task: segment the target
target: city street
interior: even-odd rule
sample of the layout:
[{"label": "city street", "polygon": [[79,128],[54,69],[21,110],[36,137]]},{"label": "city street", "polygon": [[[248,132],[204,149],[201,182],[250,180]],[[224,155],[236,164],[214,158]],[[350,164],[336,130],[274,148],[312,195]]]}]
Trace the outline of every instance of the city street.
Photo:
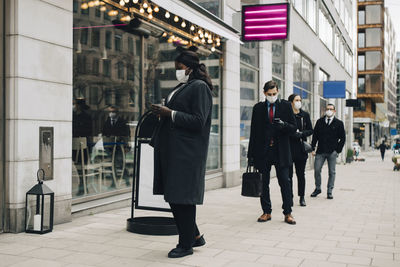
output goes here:
[{"label": "city street", "polygon": [[[71,223],[56,225],[52,233],[42,235],[24,234],[0,234],[0,266],[41,266],[45,267],[70,266],[80,267],[89,266],[231,266],[349,266],[400,266],[400,172],[393,172],[392,151],[387,151],[385,162],[382,162],[378,151],[360,153],[367,160],[338,166],[333,200],[326,199],[327,167],[323,169],[323,192],[316,198],[309,197],[314,188],[312,171],[307,171],[306,199],[307,207],[300,207],[296,195],[293,215],[298,225],[289,225],[283,222],[280,191],[276,179],[271,179],[271,194],[273,207],[272,221],[265,223],[256,222],[261,212],[259,199],[240,197],[240,187],[221,189],[206,192],[205,205],[198,207],[198,225],[207,242],[204,247],[196,248],[193,255],[178,259],[168,259],[166,253],[176,245],[177,236],[162,237],[137,235],[126,231],[126,220],[130,215],[130,208],[126,208],[74,219]],[[159,213],[139,210],[138,215],[154,215]]]}]

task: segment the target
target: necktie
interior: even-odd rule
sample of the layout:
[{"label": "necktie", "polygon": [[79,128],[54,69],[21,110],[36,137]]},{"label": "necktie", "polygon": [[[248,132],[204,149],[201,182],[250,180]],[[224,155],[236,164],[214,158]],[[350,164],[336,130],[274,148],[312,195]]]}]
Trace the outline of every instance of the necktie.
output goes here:
[{"label": "necktie", "polygon": [[273,109],[274,104],[270,104],[269,117],[270,123],[274,122],[273,121],[273,118],[274,114]]},{"label": "necktie", "polygon": [[327,125],[331,124],[330,123],[330,119],[328,117],[327,121]]},{"label": "necktie", "polygon": [[111,120],[111,124],[113,127],[115,123],[115,119]]}]

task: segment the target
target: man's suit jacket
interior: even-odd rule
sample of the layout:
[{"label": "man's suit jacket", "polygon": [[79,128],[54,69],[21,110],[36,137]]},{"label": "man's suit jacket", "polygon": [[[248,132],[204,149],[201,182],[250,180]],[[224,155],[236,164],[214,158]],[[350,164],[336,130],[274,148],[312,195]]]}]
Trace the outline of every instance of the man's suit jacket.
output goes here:
[{"label": "man's suit jacket", "polygon": [[325,120],[326,116],[318,119],[315,126],[311,144],[313,149],[314,150],[318,142],[318,147],[316,153],[318,154],[327,153],[329,154],[335,151],[339,154],[342,150],[344,146],[346,137],[344,126],[343,122],[335,117],[329,125],[327,125]]},{"label": "man's suit jacket", "polygon": [[130,135],[130,131],[129,126],[128,126],[126,121],[120,117],[117,118],[114,125],[111,124],[111,119],[108,117],[103,127],[102,134],[104,136],[120,136],[129,137]]},{"label": "man's suit jacket", "polygon": [[253,160],[256,168],[261,171],[265,170],[267,161],[267,155],[269,147],[269,136],[273,136],[274,142],[278,150],[277,160],[276,160],[280,167],[289,167],[292,163],[292,159],[289,140],[289,136],[295,132],[297,128],[295,119],[292,108],[290,103],[284,100],[279,100],[275,102],[275,113],[274,118],[279,118],[285,122],[284,127],[279,127],[274,123],[271,124],[269,118],[269,112],[267,106],[267,102],[258,102],[253,108],[251,124],[251,129],[248,152],[248,157],[251,161]]}]

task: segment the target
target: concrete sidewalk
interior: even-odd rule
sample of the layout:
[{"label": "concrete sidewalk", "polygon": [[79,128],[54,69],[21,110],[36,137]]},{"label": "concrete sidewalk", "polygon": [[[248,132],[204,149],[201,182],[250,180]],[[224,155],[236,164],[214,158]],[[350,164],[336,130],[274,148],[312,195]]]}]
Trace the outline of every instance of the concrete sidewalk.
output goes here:
[{"label": "concrete sidewalk", "polygon": [[[391,152],[388,151],[386,161],[381,162],[378,150],[360,155],[366,157],[366,161],[337,166],[337,176],[333,200],[326,199],[326,189],[316,198],[309,197],[314,188],[312,172],[307,172],[306,199],[308,207],[300,207],[296,196],[293,214],[298,224],[294,226],[283,223],[280,191],[276,179],[271,180],[271,196],[273,204],[272,222],[259,223],[255,221],[261,213],[259,199],[240,197],[240,187],[210,191],[206,193],[205,205],[198,207],[198,222],[200,231],[204,234],[207,244],[203,247],[195,249],[194,255],[178,259],[167,259],[167,252],[177,244],[177,236],[165,237],[136,235],[125,231],[126,220],[130,215],[130,208],[126,208],[76,219],[70,223],[55,226],[54,232],[42,236],[29,234],[0,234],[0,266],[73,266],[77,267],[90,266],[255,266],[387,266],[400,266],[400,172],[392,172]],[[154,215],[159,213],[138,210],[137,215]],[[326,165],[323,170],[323,186],[327,184],[327,170]]]}]

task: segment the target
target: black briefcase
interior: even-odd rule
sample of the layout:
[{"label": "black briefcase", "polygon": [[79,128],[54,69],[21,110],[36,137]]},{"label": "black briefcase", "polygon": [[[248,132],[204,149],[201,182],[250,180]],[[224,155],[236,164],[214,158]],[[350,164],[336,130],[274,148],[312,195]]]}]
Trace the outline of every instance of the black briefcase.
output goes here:
[{"label": "black briefcase", "polygon": [[254,167],[248,166],[245,173],[243,173],[242,178],[242,189],[241,194],[242,196],[251,197],[259,197],[261,196],[262,188],[262,173],[258,172]]}]

